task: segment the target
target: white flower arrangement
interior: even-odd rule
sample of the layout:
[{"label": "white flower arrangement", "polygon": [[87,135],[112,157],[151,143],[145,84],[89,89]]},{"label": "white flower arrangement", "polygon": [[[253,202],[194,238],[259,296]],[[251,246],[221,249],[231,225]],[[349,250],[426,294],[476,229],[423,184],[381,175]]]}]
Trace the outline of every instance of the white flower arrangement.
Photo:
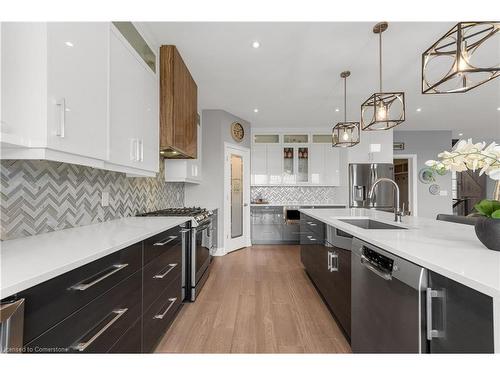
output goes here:
[{"label": "white flower arrangement", "polygon": [[494,142],[487,146],[485,142],[473,143],[471,138],[466,141],[461,140],[455,145],[451,151],[444,151],[438,155],[440,161],[430,160],[424,163],[440,174],[444,174],[448,171],[463,172],[461,171],[471,170],[473,171],[480,170],[479,175],[485,174],[494,180],[500,181],[500,146]]}]

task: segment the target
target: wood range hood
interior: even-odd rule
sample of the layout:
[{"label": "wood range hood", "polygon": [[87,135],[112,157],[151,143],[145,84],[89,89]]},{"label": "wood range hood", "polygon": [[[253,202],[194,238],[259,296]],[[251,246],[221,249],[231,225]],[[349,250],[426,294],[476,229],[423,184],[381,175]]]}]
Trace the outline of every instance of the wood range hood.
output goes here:
[{"label": "wood range hood", "polygon": [[199,117],[197,113],[197,86],[175,45],[161,45],[160,50],[160,154],[164,158],[187,159],[197,159],[197,126]]}]

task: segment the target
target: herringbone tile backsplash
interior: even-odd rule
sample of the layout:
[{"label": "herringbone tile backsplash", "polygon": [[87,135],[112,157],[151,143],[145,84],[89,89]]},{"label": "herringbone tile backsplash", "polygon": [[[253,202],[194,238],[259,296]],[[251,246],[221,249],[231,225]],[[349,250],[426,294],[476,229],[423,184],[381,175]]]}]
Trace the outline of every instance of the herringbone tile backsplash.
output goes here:
[{"label": "herringbone tile backsplash", "polygon": [[255,186],[251,188],[251,201],[261,198],[270,203],[279,204],[297,203],[304,204],[318,204],[343,203],[345,194],[344,189],[336,187],[317,187],[285,186],[261,187]]},{"label": "herringbone tile backsplash", "polygon": [[[184,205],[184,183],[165,183],[164,178],[164,163],[160,161],[160,171],[156,178],[128,178],[122,173],[106,171],[77,165],[46,161],[2,160],[1,165],[1,239],[5,240],[28,236],[72,227],[91,224],[134,215],[138,213],[170,207],[180,207]],[[101,207],[101,191],[109,191],[110,199],[109,206]]]}]

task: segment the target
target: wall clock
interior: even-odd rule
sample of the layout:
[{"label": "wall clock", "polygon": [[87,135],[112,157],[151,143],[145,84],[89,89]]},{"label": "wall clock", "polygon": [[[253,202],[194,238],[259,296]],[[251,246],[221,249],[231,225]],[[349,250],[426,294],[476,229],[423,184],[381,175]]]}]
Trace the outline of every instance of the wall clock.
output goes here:
[{"label": "wall clock", "polygon": [[235,122],[231,124],[231,134],[233,138],[236,142],[240,142],[243,140],[244,136],[244,129],[242,125],[238,122]]}]

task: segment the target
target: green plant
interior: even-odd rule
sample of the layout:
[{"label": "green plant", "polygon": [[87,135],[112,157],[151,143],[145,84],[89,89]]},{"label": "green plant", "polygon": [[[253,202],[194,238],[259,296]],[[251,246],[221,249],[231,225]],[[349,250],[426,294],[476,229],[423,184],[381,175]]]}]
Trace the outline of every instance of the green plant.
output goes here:
[{"label": "green plant", "polygon": [[487,217],[495,219],[500,219],[500,201],[494,200],[488,200],[486,199],[474,205],[474,207],[478,212],[480,214]]}]

